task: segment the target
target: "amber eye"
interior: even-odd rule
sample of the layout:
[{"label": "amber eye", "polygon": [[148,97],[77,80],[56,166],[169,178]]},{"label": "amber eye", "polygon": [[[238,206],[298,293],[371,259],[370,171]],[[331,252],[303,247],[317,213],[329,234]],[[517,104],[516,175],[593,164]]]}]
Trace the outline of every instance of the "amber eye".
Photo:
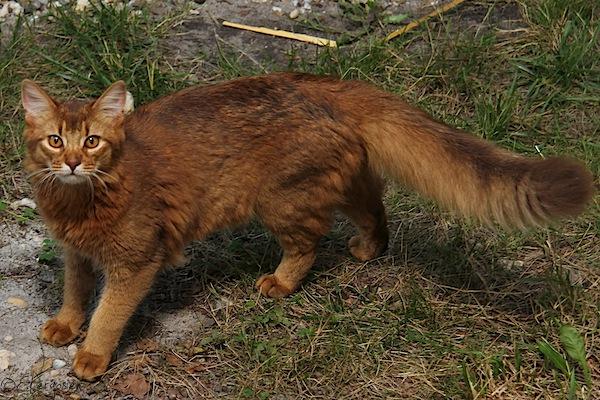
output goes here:
[{"label": "amber eye", "polygon": [[63,143],[61,138],[57,135],[52,135],[48,136],[48,142],[50,146],[54,148],[58,148],[62,147]]},{"label": "amber eye", "polygon": [[85,141],[85,147],[88,148],[94,148],[98,146],[100,139],[99,137],[94,135],[95,136],[88,136]]}]

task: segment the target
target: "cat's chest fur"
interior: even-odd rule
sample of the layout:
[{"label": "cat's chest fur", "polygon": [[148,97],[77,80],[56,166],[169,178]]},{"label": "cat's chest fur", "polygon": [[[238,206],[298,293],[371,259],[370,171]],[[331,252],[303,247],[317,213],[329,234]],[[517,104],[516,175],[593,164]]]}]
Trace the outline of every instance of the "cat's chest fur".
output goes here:
[{"label": "cat's chest fur", "polygon": [[119,201],[106,199],[102,206],[97,199],[95,204],[84,202],[71,194],[62,198],[55,196],[43,196],[38,194],[37,199],[40,212],[54,238],[62,244],[71,248],[102,265],[109,265],[117,260],[145,250],[139,249],[139,243],[147,238],[151,233],[136,226],[135,220],[129,217],[127,205]]}]

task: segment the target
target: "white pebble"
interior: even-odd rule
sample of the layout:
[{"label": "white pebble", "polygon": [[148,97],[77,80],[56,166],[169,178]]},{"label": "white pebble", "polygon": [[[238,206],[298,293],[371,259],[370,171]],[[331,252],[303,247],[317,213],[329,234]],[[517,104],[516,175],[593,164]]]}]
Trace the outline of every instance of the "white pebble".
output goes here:
[{"label": "white pebble", "polygon": [[8,15],[9,11],[8,5],[0,5],[0,18],[4,18]]},{"label": "white pebble", "polygon": [[76,344],[72,344],[67,347],[67,351],[69,355],[71,358],[72,359],[74,358],[76,353],[77,353],[77,346]]},{"label": "white pebble", "polygon": [[90,5],[89,0],[77,0],[77,2],[75,6],[75,10],[79,12],[82,12]]},{"label": "white pebble", "polygon": [[7,7],[8,7],[12,10],[13,14],[18,16],[19,15],[23,12],[23,9],[21,5],[15,1],[10,1],[7,3]]},{"label": "white pebble", "polygon": [[52,368],[56,370],[63,368],[66,364],[66,362],[60,359],[54,359],[52,364]]},{"label": "white pebble", "polygon": [[6,342],[9,342],[13,340],[13,337],[9,335],[5,336],[3,340]]},{"label": "white pebble", "polygon": [[290,12],[289,17],[291,19],[296,19],[299,15],[299,10],[297,9],[295,9]]}]

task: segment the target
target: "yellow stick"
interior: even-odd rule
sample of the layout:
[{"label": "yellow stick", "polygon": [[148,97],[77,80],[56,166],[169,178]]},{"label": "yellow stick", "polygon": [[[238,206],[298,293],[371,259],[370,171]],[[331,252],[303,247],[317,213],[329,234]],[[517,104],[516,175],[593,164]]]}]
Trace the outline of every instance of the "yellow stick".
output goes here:
[{"label": "yellow stick", "polygon": [[241,24],[225,21],[223,21],[223,25],[226,26],[249,31],[270,35],[292,39],[322,46],[337,47],[337,43],[333,40],[326,39],[303,34],[298,34],[291,32],[261,27],[258,27]]},{"label": "yellow stick", "polygon": [[407,32],[412,30],[418,26],[425,21],[435,16],[440,15],[445,12],[457,6],[466,0],[454,0],[438,8],[426,15],[411,22],[405,26],[388,34],[385,40],[388,41]]}]

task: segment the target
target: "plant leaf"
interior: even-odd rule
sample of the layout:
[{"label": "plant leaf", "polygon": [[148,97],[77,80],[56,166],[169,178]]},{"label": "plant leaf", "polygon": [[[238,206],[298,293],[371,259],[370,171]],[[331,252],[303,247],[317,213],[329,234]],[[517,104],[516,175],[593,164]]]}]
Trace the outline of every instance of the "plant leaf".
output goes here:
[{"label": "plant leaf", "polygon": [[582,363],[586,363],[586,357],[585,344],[583,338],[575,328],[571,326],[567,325],[563,325],[560,329],[559,337],[564,349],[566,350],[567,354],[581,365]]},{"label": "plant leaf", "polygon": [[568,394],[567,396],[568,400],[575,400],[576,398],[576,393],[578,385],[577,384],[576,377],[576,373],[572,373],[570,378],[569,381],[568,390]]},{"label": "plant leaf", "polygon": [[587,383],[591,386],[591,374],[586,355],[585,342],[581,335],[574,327],[567,325],[562,325],[559,331],[559,336],[563,347],[569,356],[579,364],[583,371]]},{"label": "plant leaf", "polygon": [[566,360],[548,341],[544,339],[537,342],[537,346],[540,352],[542,352],[547,361],[550,362],[553,367],[559,370],[568,376],[569,372],[568,364]]},{"label": "plant leaf", "polygon": [[398,14],[394,15],[390,15],[386,16],[383,20],[384,23],[389,24],[398,24],[408,18],[408,15],[404,14]]}]

